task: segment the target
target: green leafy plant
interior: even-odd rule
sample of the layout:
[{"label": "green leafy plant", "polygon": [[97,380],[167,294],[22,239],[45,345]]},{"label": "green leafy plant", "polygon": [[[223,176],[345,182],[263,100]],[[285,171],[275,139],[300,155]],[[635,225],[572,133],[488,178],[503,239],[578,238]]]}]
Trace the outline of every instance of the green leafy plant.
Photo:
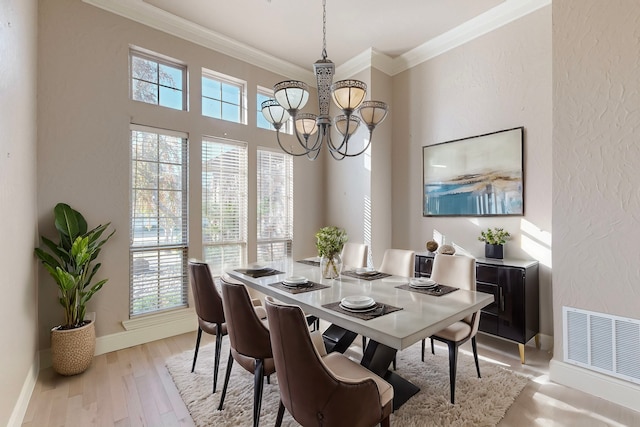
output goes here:
[{"label": "green leafy plant", "polygon": [[510,233],[501,228],[494,227],[493,229],[489,227],[486,231],[481,231],[481,235],[477,239],[488,244],[495,245],[504,245],[509,238],[511,237]]},{"label": "green leafy plant", "polygon": [[328,226],[320,229],[316,234],[316,245],[319,256],[324,256],[330,258],[342,251],[344,244],[349,239],[345,230],[334,226]]},{"label": "green leafy plant", "polygon": [[101,240],[101,236],[111,223],[100,225],[87,231],[87,223],[83,216],[68,205],[63,203],[58,203],[54,209],[55,226],[59,236],[58,244],[41,235],[43,247],[35,249],[35,253],[57,284],[60,292],[59,303],[64,307],[64,324],[59,328],[68,329],[80,327],[85,324],[86,304],[97,291],[101,289],[108,279],[104,279],[92,284],[92,280],[100,267],[100,263],[94,263],[100,252],[102,247],[116,231],[114,230],[105,238]]}]

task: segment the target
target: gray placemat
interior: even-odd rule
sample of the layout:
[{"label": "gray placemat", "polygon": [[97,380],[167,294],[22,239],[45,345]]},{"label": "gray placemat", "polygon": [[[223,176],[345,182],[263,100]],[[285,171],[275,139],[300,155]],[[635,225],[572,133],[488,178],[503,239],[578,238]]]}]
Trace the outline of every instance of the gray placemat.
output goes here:
[{"label": "gray placemat", "polygon": [[354,271],[350,270],[346,271],[341,272],[342,275],[364,280],[371,281],[389,277],[392,275],[386,273],[378,272],[375,274],[359,274]]},{"label": "gray placemat", "polygon": [[436,289],[420,289],[412,287],[408,284],[403,284],[405,285],[396,286],[396,288],[406,290],[413,292],[421,293],[433,296],[441,296],[460,289],[458,288],[445,285],[438,285]]},{"label": "gray placemat", "polygon": [[402,310],[402,308],[393,306],[387,304],[379,303],[376,304],[376,309],[371,311],[363,312],[357,312],[349,311],[344,309],[340,306],[340,302],[331,303],[322,305],[322,307],[333,310],[337,312],[345,314],[364,320],[369,320],[397,311]]},{"label": "gray placemat", "polygon": [[302,259],[304,260],[299,260],[296,262],[300,263],[315,266],[320,266],[320,262],[318,261],[310,260]]},{"label": "gray placemat", "polygon": [[284,272],[273,269],[266,269],[262,270],[250,271],[247,269],[236,269],[235,271],[242,274],[255,278],[257,278],[274,275],[280,274],[284,274]]},{"label": "gray placemat", "polygon": [[329,286],[310,281],[305,284],[294,288],[292,287],[286,286],[281,282],[274,283],[268,285],[282,290],[283,290],[289,293],[296,294],[318,290],[328,288]]}]

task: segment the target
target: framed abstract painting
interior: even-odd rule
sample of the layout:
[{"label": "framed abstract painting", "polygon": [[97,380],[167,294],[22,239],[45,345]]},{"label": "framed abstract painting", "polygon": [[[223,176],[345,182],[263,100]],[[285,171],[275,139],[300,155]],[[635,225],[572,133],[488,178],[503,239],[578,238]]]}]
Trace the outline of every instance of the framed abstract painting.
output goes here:
[{"label": "framed abstract painting", "polygon": [[423,216],[524,216],[523,126],[491,133],[440,143],[423,147]]}]

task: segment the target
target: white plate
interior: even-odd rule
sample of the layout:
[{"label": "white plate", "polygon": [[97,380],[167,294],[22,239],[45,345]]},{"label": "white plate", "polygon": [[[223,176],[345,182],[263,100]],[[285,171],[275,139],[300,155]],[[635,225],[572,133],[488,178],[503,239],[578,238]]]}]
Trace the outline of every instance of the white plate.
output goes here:
[{"label": "white plate", "polygon": [[247,271],[252,272],[256,272],[265,270],[269,267],[262,265],[258,264],[254,264],[247,267]]},{"label": "white plate", "polygon": [[350,296],[342,299],[341,301],[341,305],[346,308],[356,309],[362,309],[374,306],[376,304],[374,299],[370,297],[366,296]]},{"label": "white plate", "polygon": [[358,309],[352,308],[345,306],[341,303],[340,306],[344,310],[356,313],[364,313],[377,309],[377,304],[374,303],[372,306]]},{"label": "white plate", "polygon": [[305,284],[309,281],[306,277],[302,276],[289,276],[283,280],[284,283],[290,285],[294,285]]},{"label": "white plate", "polygon": [[371,268],[358,268],[355,270],[356,274],[363,275],[374,275],[378,273],[375,269]]},{"label": "white plate", "polygon": [[410,285],[414,287],[424,287],[426,288],[433,287],[437,286],[437,284],[434,280],[427,278],[412,278],[410,281]]}]

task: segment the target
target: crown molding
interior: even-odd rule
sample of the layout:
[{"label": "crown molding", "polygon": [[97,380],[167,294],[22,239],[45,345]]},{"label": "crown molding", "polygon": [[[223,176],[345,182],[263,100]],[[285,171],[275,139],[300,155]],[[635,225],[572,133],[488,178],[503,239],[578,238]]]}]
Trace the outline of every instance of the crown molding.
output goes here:
[{"label": "crown molding", "polygon": [[[388,75],[393,76],[464,44],[550,4],[553,0],[505,0],[503,3],[447,32],[440,35],[397,57],[392,58],[371,48],[368,49],[336,68],[336,78],[346,78],[369,68],[375,68]],[[316,80],[313,72],[270,55],[218,33],[205,28],[146,3],[142,0],[81,0],[84,2],[142,24],[219,52],[291,79],[302,80],[315,88]]]},{"label": "crown molding", "polygon": [[313,72],[270,55],[211,30],[169,13],[161,9],[146,3],[141,0],[82,0],[83,2],[142,24],[216,51],[283,76],[303,81],[315,86],[316,80]]}]

